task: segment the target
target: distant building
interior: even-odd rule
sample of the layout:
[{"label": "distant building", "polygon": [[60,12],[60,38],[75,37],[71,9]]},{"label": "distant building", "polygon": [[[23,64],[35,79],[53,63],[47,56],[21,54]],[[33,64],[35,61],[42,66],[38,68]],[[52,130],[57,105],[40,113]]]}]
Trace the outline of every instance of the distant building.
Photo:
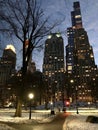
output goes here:
[{"label": "distant building", "polygon": [[72,101],[76,100],[75,94],[77,93],[77,100],[81,101],[85,101],[89,102],[90,101],[91,103],[92,99],[91,92],[91,88],[89,86],[89,81],[96,77],[98,73],[97,66],[95,64],[94,56],[92,47],[89,42],[87,33],[83,27],[82,23],[82,19],[80,7],[80,3],[78,2],[74,2],[73,7],[74,7],[74,11],[71,12],[72,26],[72,27],[67,28],[68,44],[66,47],[66,69],[67,73],[71,79],[69,80],[73,80],[73,86],[71,83],[72,88],[70,89],[72,90],[70,94],[70,97],[74,100]]},{"label": "distant building", "polygon": [[8,95],[7,96],[9,89],[8,91],[6,85],[11,75],[11,74],[15,72],[16,60],[16,54],[15,49],[13,45],[7,45],[3,52],[3,54],[0,60],[0,98],[2,101],[5,97],[6,99]]},{"label": "distant building", "polygon": [[50,97],[49,101],[50,100],[53,100],[51,101],[58,100],[62,100],[62,95],[64,92],[64,71],[65,73],[64,68],[64,46],[63,39],[61,35],[62,34],[56,33],[51,33],[48,37],[48,38],[45,43],[44,59],[43,62],[43,73],[46,81],[48,85],[48,93]]},{"label": "distant building", "polygon": [[[27,69],[27,71],[32,72],[32,73],[36,71],[36,66],[35,62],[32,61],[32,53],[31,53],[28,64]],[[25,42],[25,51],[27,54],[27,49],[29,45],[29,41],[28,38]]]},{"label": "distant building", "polygon": [[30,71],[32,73],[36,71],[36,66],[35,62],[31,61],[29,64],[28,71]]},{"label": "distant building", "polygon": [[11,72],[15,71],[16,61],[16,54],[14,46],[10,45],[7,45],[3,52],[3,54],[0,61],[0,85],[2,85],[6,84],[7,80],[8,82],[9,76],[13,73]]}]

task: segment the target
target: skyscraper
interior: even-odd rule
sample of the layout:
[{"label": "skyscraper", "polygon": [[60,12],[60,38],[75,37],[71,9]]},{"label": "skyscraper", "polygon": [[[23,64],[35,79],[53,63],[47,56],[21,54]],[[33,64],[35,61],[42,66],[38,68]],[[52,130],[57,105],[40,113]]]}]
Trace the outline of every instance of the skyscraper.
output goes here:
[{"label": "skyscraper", "polygon": [[2,85],[6,84],[6,83],[8,80],[13,71],[15,71],[16,63],[16,54],[15,49],[13,45],[7,45],[3,52],[3,54],[0,61],[0,85],[4,84]]},{"label": "skyscraper", "polygon": [[55,100],[58,100],[62,99],[62,93],[64,85],[64,45],[62,36],[58,33],[51,33],[48,37],[48,38],[45,43],[44,59],[43,62],[43,71],[46,82],[47,80],[48,85],[48,89],[50,94],[49,93],[50,99],[48,100],[54,100],[53,98],[55,98]]},{"label": "skyscraper", "polygon": [[71,97],[75,97],[74,96],[77,92],[77,99],[83,101],[92,101],[91,90],[90,86],[89,85],[89,81],[93,79],[93,78],[97,76],[97,66],[95,64],[93,50],[91,45],[90,45],[87,33],[83,27],[82,20],[81,12],[80,7],[80,3],[78,2],[74,2],[73,5],[74,11],[71,12],[72,27],[69,27],[67,30],[68,41],[68,45],[66,47],[66,70],[69,75],[72,75],[69,77],[73,78],[73,84],[71,90],[72,88],[72,94],[70,94]]},{"label": "skyscraper", "polygon": [[3,52],[3,54],[0,60],[0,103],[3,102],[3,104],[5,100],[7,100],[8,93],[9,91],[7,87],[6,86],[7,83],[11,75],[11,74],[15,72],[16,62],[16,54],[15,49],[13,45],[7,45]]}]

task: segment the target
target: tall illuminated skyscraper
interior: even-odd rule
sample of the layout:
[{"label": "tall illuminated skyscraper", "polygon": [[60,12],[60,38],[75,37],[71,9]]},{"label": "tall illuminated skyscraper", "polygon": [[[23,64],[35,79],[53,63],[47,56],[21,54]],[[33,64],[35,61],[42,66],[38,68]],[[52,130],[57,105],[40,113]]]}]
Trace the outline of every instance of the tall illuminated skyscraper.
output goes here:
[{"label": "tall illuminated skyscraper", "polygon": [[85,101],[92,101],[91,90],[89,85],[89,81],[93,79],[93,78],[97,76],[97,65],[96,67],[94,58],[93,49],[89,42],[88,36],[87,33],[83,27],[82,20],[81,12],[80,7],[80,3],[78,2],[74,2],[73,5],[74,12],[73,10],[71,13],[72,27],[67,28],[68,44],[66,47],[66,70],[69,75],[71,75],[71,79],[73,76],[74,85],[73,83],[72,89],[72,93],[70,93],[71,98],[72,97],[76,97],[73,95],[76,94],[76,90],[77,92],[77,94],[78,100]]},{"label": "tall illuminated skyscraper", "polygon": [[51,33],[48,37],[48,38],[45,43],[44,59],[43,62],[43,71],[45,79],[46,80],[48,84],[48,88],[50,95],[49,95],[52,100],[54,99],[51,97],[55,97],[55,100],[58,100],[62,99],[62,93],[64,85],[64,45],[62,36],[58,33]]}]

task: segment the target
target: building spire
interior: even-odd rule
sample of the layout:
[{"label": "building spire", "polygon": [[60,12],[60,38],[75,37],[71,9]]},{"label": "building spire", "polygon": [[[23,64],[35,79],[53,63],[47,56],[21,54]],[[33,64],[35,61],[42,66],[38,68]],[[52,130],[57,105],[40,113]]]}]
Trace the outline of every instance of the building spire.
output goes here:
[{"label": "building spire", "polygon": [[71,12],[71,16],[72,24],[73,29],[78,29],[83,28],[82,21],[81,11],[80,7],[80,3],[78,2],[74,2],[73,7],[74,9],[75,10]]}]

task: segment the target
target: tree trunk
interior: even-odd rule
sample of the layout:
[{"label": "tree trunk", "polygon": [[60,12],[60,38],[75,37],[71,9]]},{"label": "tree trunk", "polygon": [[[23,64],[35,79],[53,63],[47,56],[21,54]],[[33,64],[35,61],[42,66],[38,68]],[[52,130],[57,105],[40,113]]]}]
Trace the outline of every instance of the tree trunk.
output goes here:
[{"label": "tree trunk", "polygon": [[21,97],[18,97],[17,104],[16,103],[16,108],[15,117],[21,117],[22,115],[22,101]]}]

